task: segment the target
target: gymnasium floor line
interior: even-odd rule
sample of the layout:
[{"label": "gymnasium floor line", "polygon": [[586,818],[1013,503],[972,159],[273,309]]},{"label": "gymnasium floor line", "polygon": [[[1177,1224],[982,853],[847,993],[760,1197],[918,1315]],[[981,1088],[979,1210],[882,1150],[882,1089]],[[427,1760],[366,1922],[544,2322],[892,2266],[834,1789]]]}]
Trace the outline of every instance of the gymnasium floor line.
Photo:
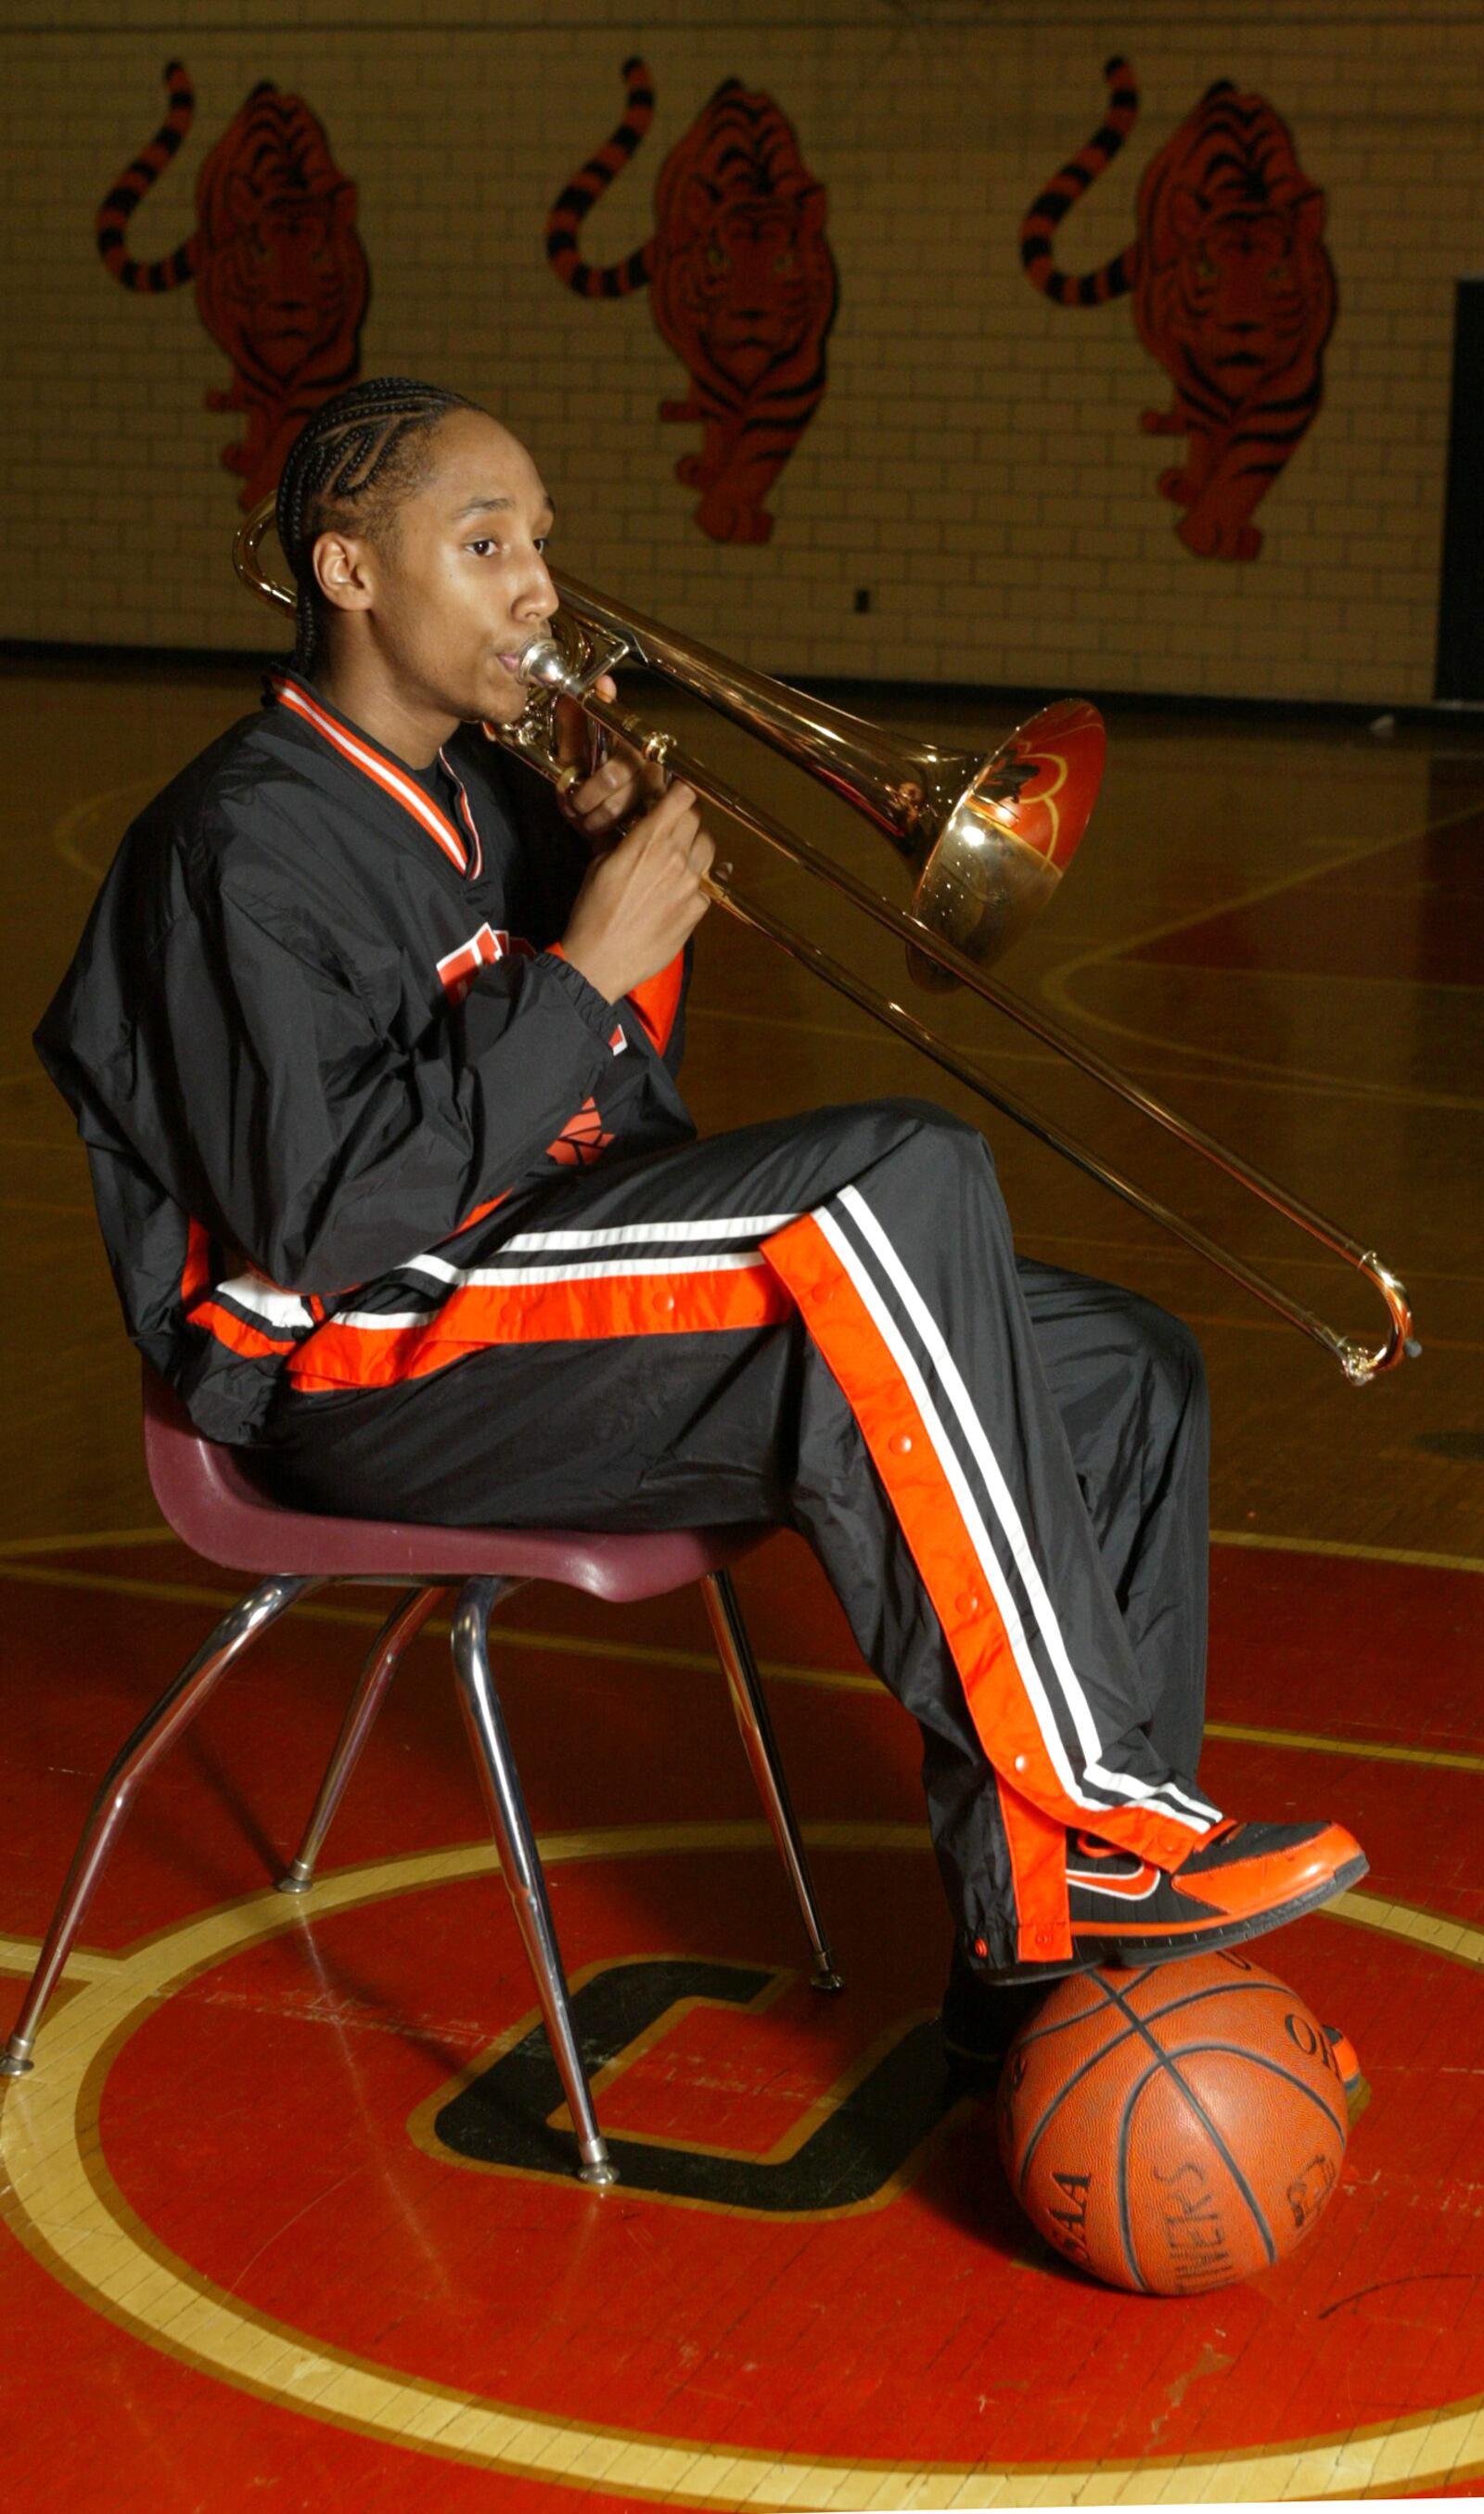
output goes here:
[{"label": "gymnasium floor line", "polygon": [[[1330,1756],[1355,1762],[1385,1762],[1484,1774],[1484,1755],[1460,1749],[1417,1748],[1383,1741],[1211,1720],[1206,1724],[1207,1738]],[[639,1664],[708,1676],[715,1673],[713,1658],[707,1652],[545,1632],[501,1622],[500,1635],[510,1646],[542,1654]],[[243,1593],[194,1585],[134,1580],[122,1575],[95,1574],[9,1561],[0,1563],[0,1581],[51,1587],[67,1587],[171,1604],[209,1605],[224,1612]],[[758,1667],[765,1680],[875,1696],[882,1690],[875,1677],[851,1671],[759,1658]],[[306,1601],[292,1610],[301,1620],[375,1631],[386,1618],[375,1609],[319,1604]],[[448,1619],[433,1618],[421,1629],[430,1635],[448,1635]]]},{"label": "gymnasium floor line", "polygon": [[1212,916],[1257,906],[1397,849],[1415,847],[1478,816],[1480,805],[1476,794],[1466,804],[1408,831],[1392,832],[1346,849],[1343,844],[1322,862],[1301,865],[1227,899],[1192,910],[1135,934],[1108,939],[1091,950],[1070,955],[1040,975],[1036,993],[1065,1017],[1104,1031],[1152,1053],[1167,1055],[1176,1045],[1185,1055],[1244,1072],[1264,1073],[1280,1077],[1290,1089],[1308,1086],[1321,1078],[1298,1068],[1246,1057],[1238,1051],[1205,1047],[1187,1039],[1177,1042],[1103,1015],[1084,1002],[1074,990],[1073,981],[1087,969],[1114,964],[1134,957],[1150,946],[1207,923]]},{"label": "gymnasium floor line", "polygon": [[[1380,1546],[1365,1542],[1293,1536],[1268,1531],[1212,1528],[1209,1541],[1215,1546],[1295,1553],[1484,1574],[1484,1558],[1425,1550]],[[169,1528],[157,1524],[149,1526],[0,1540],[0,1563],[65,1552],[172,1545],[180,1542]]]}]

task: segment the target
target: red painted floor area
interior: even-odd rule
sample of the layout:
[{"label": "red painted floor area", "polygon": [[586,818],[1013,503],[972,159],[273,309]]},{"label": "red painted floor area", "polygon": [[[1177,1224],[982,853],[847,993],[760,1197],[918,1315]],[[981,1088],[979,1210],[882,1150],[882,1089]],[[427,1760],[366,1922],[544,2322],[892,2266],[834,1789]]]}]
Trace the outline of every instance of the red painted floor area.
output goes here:
[{"label": "red painted floor area", "polygon": [[1430,830],[1362,855],[1358,861],[1314,873],[1301,886],[1302,914],[1296,914],[1293,889],[1202,918],[1134,948],[1125,955],[1132,960],[1218,970],[1244,970],[1315,977],[1392,979],[1396,972],[1398,902],[1405,902],[1411,931],[1408,967],[1426,986],[1476,987],[1484,952],[1484,815],[1475,809],[1459,811]]},{"label": "red painted floor area", "polygon": [[[1172,2455],[1235,2464],[1310,2451],[1308,2495],[1351,2494],[1380,2422],[1401,2422],[1386,2494],[1464,2488],[1472,2465],[1457,2405],[1484,2391],[1484,1968],[1461,1949],[1321,1916],[1263,1942],[1261,1959],[1352,2035],[1373,2088],[1331,2210],[1292,2261],[1240,2288],[1175,2303],[1110,2293],[1067,2271],[1023,2222],[999,2174],[988,2103],[961,2100],[870,2207],[777,2215],[472,2164],[440,2140],[434,2118],[466,2072],[531,2021],[533,1995],[497,1876],[406,1877],[397,1861],[484,1840],[483,1819],[438,1638],[416,1645],[332,1836],[320,1909],[257,1899],[292,1848],[369,1628],[301,1612],[232,1678],[148,1790],[86,1925],[87,1948],[142,1963],[210,1909],[239,1904],[239,1941],[127,2014],[93,2056],[75,2126],[102,2232],[138,2267],[99,2297],[85,2246],[65,2286],[48,2261],[60,2233],[22,2169],[48,2063],[4,2097],[17,2195],[0,2256],[5,2388],[24,2409],[29,2507],[512,2509],[650,2501],[786,2502],[790,2460],[836,2463],[843,2505],[869,2501],[869,2463],[933,2473],[944,2503],[955,2472],[1019,2473],[1002,2501],[1027,2503],[1048,2464],[1140,2470],[1126,2494],[1152,2495]],[[510,1620],[570,1645],[508,1644],[500,1662],[533,1813],[558,1844],[553,1894],[570,1971],[681,1955],[777,1974],[758,2004],[695,2004],[671,2013],[599,2096],[607,2126],[626,2136],[754,2159],[782,2149],[935,2005],[949,1933],[925,1838],[817,1842],[818,1878],[850,1986],[838,2003],[807,1990],[796,1920],[770,1848],[722,1834],[667,1848],[662,1830],[756,1816],[697,1601],[632,1613],[525,1594]],[[1394,1901],[1476,1926],[1481,1582],[1466,1572],[1228,1548],[1215,1556],[1212,1721],[1262,1738],[1213,1737],[1204,1780],[1237,1813],[1331,1813],[1353,1825],[1373,1857],[1364,1912],[1378,1922]],[[159,1594],[215,1577],[165,1546],[8,1564],[0,1595],[13,1684],[0,1806],[0,1929],[14,1943],[39,1934],[94,1780],[140,1709],[212,1620],[209,1606]],[[785,1759],[812,1827],[918,1825],[914,1732],[881,1693],[807,1682],[807,1670],[860,1672],[838,1613],[803,1550],[783,1540],[746,1567],[742,1586],[760,1655],[801,1671],[771,1685]],[[421,2384],[528,2413],[559,2467],[551,2481],[464,2460],[295,2400],[296,2368],[324,2357],[386,2390]],[[206,2359],[151,2290],[162,2263],[253,2342],[284,2333],[272,2379]],[[574,2455],[656,2452],[653,2478],[592,2492]],[[358,1901],[333,1909],[336,1878],[381,1862]],[[57,2052],[86,2010],[86,1988],[56,2011]],[[1354,1742],[1342,1756],[1289,1742],[1309,1733]],[[368,1602],[340,1591],[331,1610],[370,1615]]]}]

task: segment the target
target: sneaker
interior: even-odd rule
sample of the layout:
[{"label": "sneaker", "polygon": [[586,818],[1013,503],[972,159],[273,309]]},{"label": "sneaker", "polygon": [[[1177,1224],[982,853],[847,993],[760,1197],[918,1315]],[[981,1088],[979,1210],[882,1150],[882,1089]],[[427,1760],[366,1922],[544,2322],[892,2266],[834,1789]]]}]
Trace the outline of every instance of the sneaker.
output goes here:
[{"label": "sneaker", "polygon": [[1021,1982],[1057,1976],[1095,1965],[1134,1967],[1234,1946],[1312,1911],[1364,1877],[1369,1861],[1344,1827],[1325,1823],[1267,1823],[1227,1820],[1199,1842],[1176,1870],[1168,1873],[1083,1831],[1068,1835],[1066,1869],[1073,1945],[1071,1960],[1046,1965],[1027,1963],[978,1977],[983,1981]]}]

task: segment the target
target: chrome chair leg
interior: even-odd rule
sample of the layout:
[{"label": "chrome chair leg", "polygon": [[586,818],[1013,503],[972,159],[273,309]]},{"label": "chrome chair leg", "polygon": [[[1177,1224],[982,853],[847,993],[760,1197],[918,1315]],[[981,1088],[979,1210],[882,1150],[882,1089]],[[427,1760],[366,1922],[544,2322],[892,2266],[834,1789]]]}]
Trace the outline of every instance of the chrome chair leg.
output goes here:
[{"label": "chrome chair leg", "polygon": [[349,1703],[299,1851],[277,1883],[279,1892],[298,1894],[308,1892],[323,1844],[404,1652],[445,1592],[437,1586],[408,1592],[388,1615],[365,1662]]},{"label": "chrome chair leg", "polygon": [[493,1608],[511,1584],[482,1576],[464,1584],[453,1619],[453,1656],[460,1696],[486,1799],[501,1867],[536,1985],[545,2027],[577,2134],[580,2180],[597,2187],[619,2179],[597,2124],[574,2026],[550,1901],[490,1663],[487,1629]]},{"label": "chrome chair leg", "polygon": [[839,1992],[844,1987],[824,1932],[806,1854],[794,1815],[765,1696],[737,1595],[729,1573],[724,1570],[707,1574],[701,1583],[717,1650],[751,1770],[795,1894],[815,1960],[813,1986],[822,1992]]},{"label": "chrome chair leg", "polygon": [[148,1772],[192,1721],[227,1668],[301,1595],[319,1584],[310,1578],[282,1576],[265,1580],[223,1618],[124,1745],[102,1781],[80,1839],[15,2027],[0,2057],[0,2076],[19,2077],[31,2069],[30,2051],[45,2008],[71,1951],[90,1901],[137,1792]]}]

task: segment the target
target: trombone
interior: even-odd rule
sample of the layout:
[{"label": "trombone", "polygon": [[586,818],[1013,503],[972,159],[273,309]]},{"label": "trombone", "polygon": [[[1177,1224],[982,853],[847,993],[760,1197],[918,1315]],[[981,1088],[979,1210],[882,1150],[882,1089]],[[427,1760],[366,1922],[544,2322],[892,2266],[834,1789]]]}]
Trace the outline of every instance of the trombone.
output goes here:
[{"label": "trombone", "polygon": [[[725,867],[705,879],[706,896],[1016,1123],[1204,1259],[1332,1355],[1350,1383],[1361,1387],[1418,1352],[1405,1286],[1377,1255],[986,974],[984,963],[1002,953],[1052,895],[1085,829],[1101,781],[1105,741],[1101,716],[1085,700],[1062,700],[1038,713],[986,759],[902,741],[671,632],[559,573],[553,576],[562,606],[544,635],[529,641],[519,660],[532,699],[517,722],[483,729],[562,791],[587,772],[563,757],[556,703],[574,699],[600,736],[621,738],[905,945],[910,975],[929,989],[964,987],[1254,1196],[1370,1281],[1387,1311],[1384,1336],[1375,1348],[1339,1329],[1018,1098],[906,1005],[879,990],[733,883]],[[648,669],[695,696],[829,788],[870,823],[914,869],[912,908],[905,911],[738,791],[674,739],[594,686],[624,662]],[[232,557],[240,581],[272,606],[296,611],[296,594],[266,575],[258,551],[274,515],[272,497],[260,501],[237,531]]]}]

